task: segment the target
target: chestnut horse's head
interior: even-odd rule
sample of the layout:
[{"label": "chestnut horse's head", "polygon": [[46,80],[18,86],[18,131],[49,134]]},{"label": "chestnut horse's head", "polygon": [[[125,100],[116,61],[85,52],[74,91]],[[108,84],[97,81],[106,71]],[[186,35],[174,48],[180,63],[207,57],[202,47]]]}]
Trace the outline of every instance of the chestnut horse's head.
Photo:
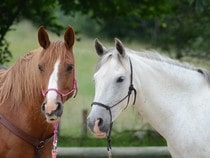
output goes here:
[{"label": "chestnut horse's head", "polygon": [[73,47],[75,40],[75,35],[73,30],[71,26],[69,26],[65,32],[64,37],[64,42],[62,41],[51,42],[46,31],[45,31],[44,27],[40,27],[38,34],[38,39],[40,45],[43,49],[40,55],[39,61],[37,67],[41,85],[40,84],[41,89],[44,99],[41,109],[49,123],[53,123],[58,121],[62,114],[63,110],[63,103],[71,97],[77,90],[77,85],[75,77],[75,65],[73,53]]}]

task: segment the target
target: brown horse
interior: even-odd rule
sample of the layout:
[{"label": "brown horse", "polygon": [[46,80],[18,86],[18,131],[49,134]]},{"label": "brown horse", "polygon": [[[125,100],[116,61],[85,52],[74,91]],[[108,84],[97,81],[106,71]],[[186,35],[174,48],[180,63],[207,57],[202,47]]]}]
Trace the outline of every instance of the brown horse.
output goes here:
[{"label": "brown horse", "polygon": [[38,32],[38,40],[41,47],[30,52],[22,58],[18,60],[15,64],[6,70],[0,70],[0,147],[0,158],[17,158],[19,157],[24,158],[47,158],[51,157],[53,129],[53,123],[58,122],[62,114],[63,106],[64,102],[74,95],[75,90],[77,90],[75,76],[75,72],[73,51],[73,47],[75,40],[75,35],[71,26],[68,27],[64,35],[64,41],[59,41],[51,42],[45,29],[41,26]]}]

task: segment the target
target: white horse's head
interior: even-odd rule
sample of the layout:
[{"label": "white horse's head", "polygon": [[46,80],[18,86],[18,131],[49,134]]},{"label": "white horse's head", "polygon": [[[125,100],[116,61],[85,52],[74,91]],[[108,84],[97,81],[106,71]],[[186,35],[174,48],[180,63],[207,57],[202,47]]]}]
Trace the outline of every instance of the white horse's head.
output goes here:
[{"label": "white horse's head", "polygon": [[96,51],[100,58],[97,67],[96,71],[94,75],[95,87],[95,95],[94,100],[92,104],[92,109],[88,117],[87,121],[89,127],[97,137],[105,137],[109,131],[112,123],[117,117],[121,112],[123,110],[127,107],[127,103],[130,97],[130,93],[135,92],[132,83],[132,65],[130,60],[122,43],[119,39],[115,39],[115,47],[107,49],[96,39],[95,42],[95,47]]}]

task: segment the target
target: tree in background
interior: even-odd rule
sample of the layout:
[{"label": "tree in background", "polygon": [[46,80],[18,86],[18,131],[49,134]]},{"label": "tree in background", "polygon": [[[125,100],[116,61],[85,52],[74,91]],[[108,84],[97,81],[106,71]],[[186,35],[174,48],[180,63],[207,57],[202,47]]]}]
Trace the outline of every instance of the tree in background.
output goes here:
[{"label": "tree in background", "polygon": [[11,53],[8,48],[9,46],[8,42],[5,39],[6,34],[10,29],[11,26],[16,23],[23,19],[27,19],[31,21],[34,25],[38,26],[42,25],[46,26],[50,30],[58,34],[59,34],[63,27],[59,23],[54,11],[56,6],[56,0],[35,0],[37,1],[31,0],[2,0],[0,4],[0,16],[1,14],[0,23],[0,64],[3,64],[9,61],[11,57]]},{"label": "tree in background", "polygon": [[[0,11],[1,15],[0,24],[0,63],[2,64],[8,61],[11,54],[8,49],[8,44],[5,38],[6,32],[8,32],[12,24],[26,18],[33,22],[36,26],[43,25],[52,31],[57,33],[64,28],[63,27],[59,18],[56,14],[59,7],[63,11],[65,15],[73,17],[79,12],[83,15],[88,15],[98,23],[100,28],[100,32],[104,33],[103,35],[112,38],[116,36],[120,38],[130,38],[152,43],[154,46],[158,46],[167,49],[172,48],[176,50],[177,54],[177,58],[181,58],[184,55],[194,55],[205,56],[209,53],[210,47],[210,0],[178,0],[174,1],[164,0],[104,0],[96,1],[72,0],[30,0],[26,1],[22,0],[3,0],[0,5]],[[88,20],[82,25],[90,25]]]},{"label": "tree in background", "polygon": [[181,58],[182,56],[189,55],[199,57],[206,57],[210,58],[210,21],[210,0],[182,0],[184,1],[178,0],[180,1],[172,1],[171,9],[170,14],[166,15],[164,19],[164,24],[160,31],[160,38],[157,38],[157,44],[163,46],[167,47],[172,46],[175,48],[177,58]]},{"label": "tree in background", "polygon": [[73,11],[68,6],[85,14],[91,13],[92,18],[96,19],[101,26],[101,32],[103,32],[109,37],[113,37],[117,36],[121,38],[129,37],[133,39],[134,38],[152,43],[154,45],[169,50],[171,47],[177,51],[176,57],[180,58],[185,55],[195,55],[200,57],[202,56],[206,57],[209,53],[210,47],[210,0],[178,0],[174,1],[164,0],[122,0],[90,1],[79,0],[75,1],[63,0],[59,0],[62,9],[67,14]]}]

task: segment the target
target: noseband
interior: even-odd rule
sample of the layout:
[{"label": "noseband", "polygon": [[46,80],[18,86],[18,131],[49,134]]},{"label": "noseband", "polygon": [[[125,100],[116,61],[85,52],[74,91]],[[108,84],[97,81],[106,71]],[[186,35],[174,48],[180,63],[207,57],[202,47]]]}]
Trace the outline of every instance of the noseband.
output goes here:
[{"label": "noseband", "polygon": [[74,73],[73,86],[73,87],[69,92],[65,93],[64,93],[59,90],[55,88],[50,88],[45,91],[44,91],[42,86],[41,88],[42,94],[45,98],[46,96],[47,95],[49,91],[53,91],[60,95],[62,102],[64,102],[64,97],[65,97],[72,93],[72,92],[76,92],[75,93],[73,97],[75,98],[77,94],[78,89],[77,85],[77,81],[75,75]]},{"label": "noseband", "polygon": [[137,91],[136,90],[133,85],[133,70],[132,63],[129,57],[130,69],[131,72],[130,77],[130,85],[128,90],[128,94],[116,103],[114,105],[110,106],[104,104],[99,102],[92,102],[91,107],[94,105],[96,105],[104,108],[109,111],[110,117],[110,127],[107,134],[107,150],[110,158],[111,156],[111,139],[110,137],[113,123],[112,120],[112,114],[111,109],[119,104],[127,98],[128,98],[126,107],[124,108],[126,109],[129,103],[131,94],[133,93],[131,92],[134,92],[134,96],[133,105],[135,104]]}]

